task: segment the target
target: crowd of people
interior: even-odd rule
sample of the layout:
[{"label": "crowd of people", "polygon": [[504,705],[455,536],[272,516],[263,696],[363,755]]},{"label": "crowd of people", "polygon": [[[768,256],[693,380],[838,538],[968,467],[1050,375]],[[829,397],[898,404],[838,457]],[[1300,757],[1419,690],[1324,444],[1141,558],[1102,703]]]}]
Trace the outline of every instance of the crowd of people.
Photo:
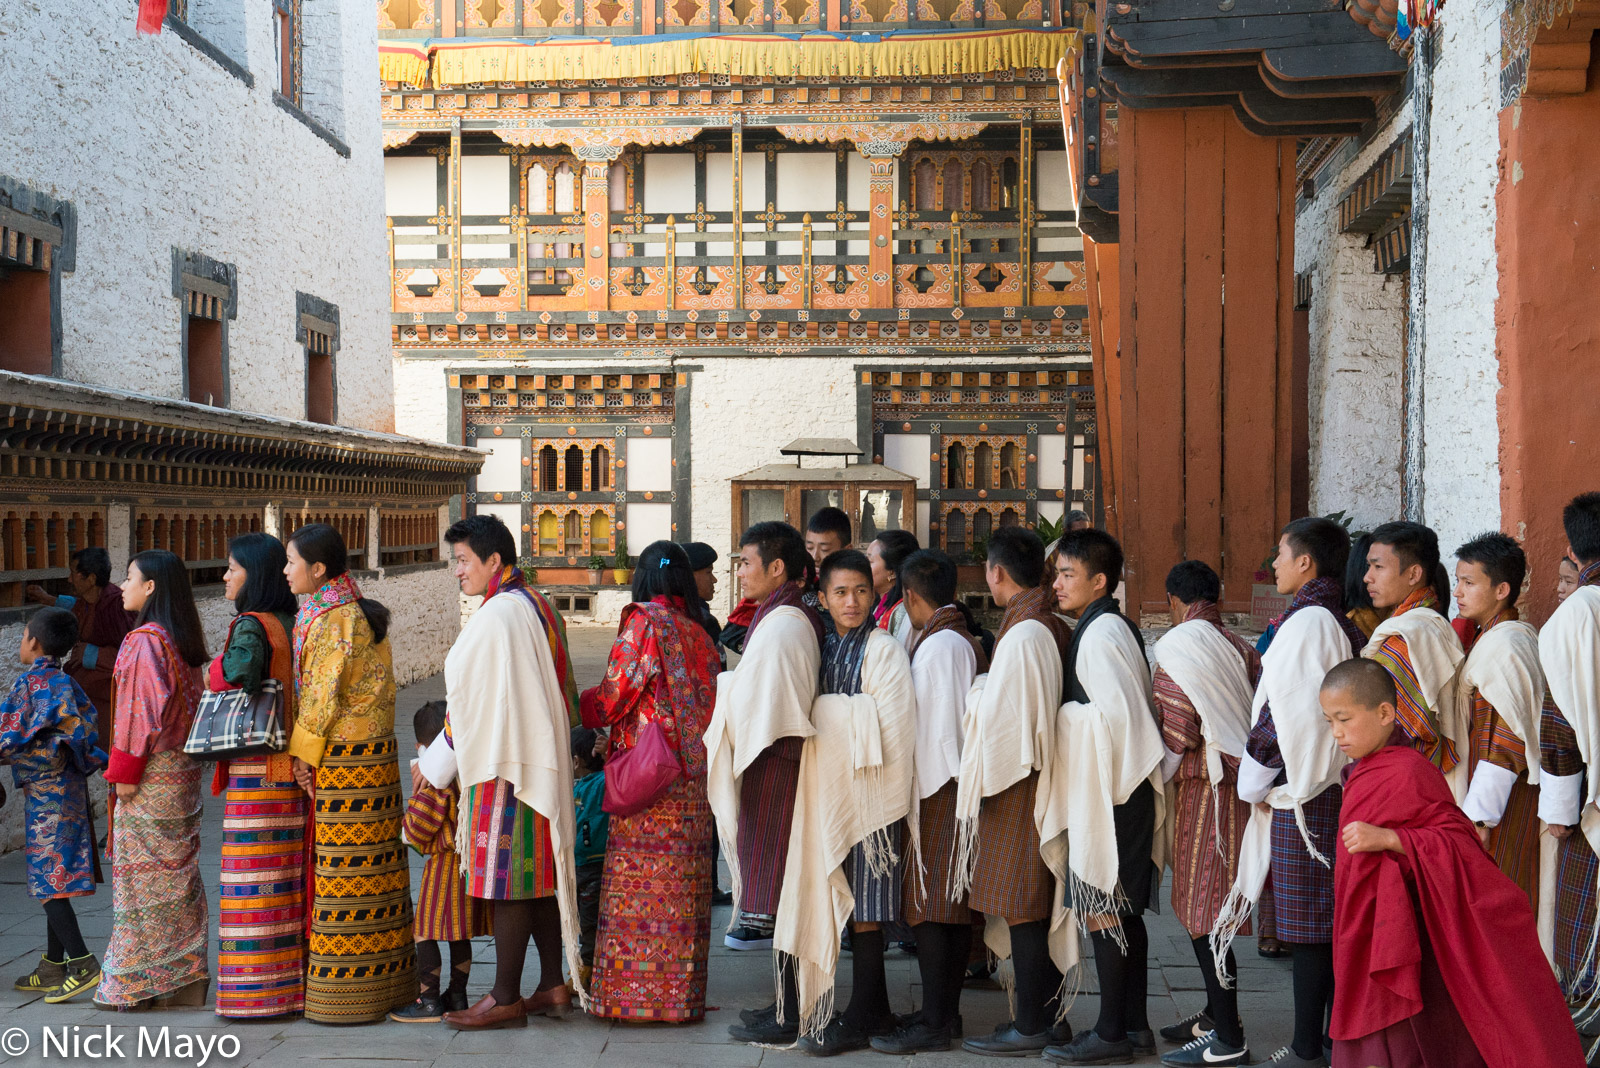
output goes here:
[{"label": "crowd of people", "polygon": [[[1151,649],[1116,597],[1125,562],[1118,542],[1080,517],[1048,548],[1026,527],[1001,527],[988,542],[984,582],[1003,616],[991,635],[958,597],[956,563],[903,530],[880,531],[862,552],[838,509],[818,511],[803,533],[782,522],[758,522],[739,538],[739,600],[725,626],[711,615],[716,550],[661,541],[643,550],[601,684],[579,693],[562,617],[517,569],[515,536],[493,515],[466,517],[445,533],[461,593],[481,600],[446,658],[446,699],[416,710],[408,800],[403,796],[387,610],[357,588],[340,534],[323,524],[232,541],[224,589],[238,611],[215,658],[208,653],[183,561],[163,550],[136,554],[118,587],[103,549],[76,554],[69,597],[36,591],[20,654],[27,668],[0,709],[0,749],[25,797],[29,890],[46,911],[47,950],[16,986],[56,1003],[86,994],[113,1010],[205,1005],[210,986],[208,906],[198,864],[203,766],[184,751],[203,694],[277,692],[286,744],[213,764],[212,791],[225,794],[215,1011],[225,1019],[298,1015],[323,1023],[440,1022],[459,1031],[511,1027],[582,1008],[606,1020],[688,1022],[704,1017],[719,845],[733,881],[728,947],[774,953],[774,1002],[743,1012],[732,1038],[825,1056],[867,1047],[895,1055],[952,1049],[1076,1065],[1127,1063],[1158,1049],[1147,1004],[1148,929],[1164,875],[1207,987],[1203,1010],[1160,1028],[1170,1066],[1249,1064],[1231,941],[1243,932],[1292,957],[1294,1038],[1269,1059],[1285,1066],[1578,1065],[1597,993],[1595,951],[1600,735],[1600,494],[1580,494],[1566,508],[1559,608],[1540,633],[1517,616],[1529,565],[1513,538],[1489,533],[1458,547],[1452,585],[1433,530],[1390,522],[1355,540],[1333,519],[1299,518],[1282,530],[1272,570],[1289,607],[1254,644],[1224,626],[1218,573],[1204,560],[1178,561],[1165,579],[1171,626]],[[112,784],[106,838],[115,924],[102,961],[88,951],[70,904],[102,880],[89,776]],[[963,1035],[961,988],[984,959],[1000,961],[1013,1015],[988,1035]],[[915,947],[924,1001],[897,1015],[883,964],[891,940]],[[469,1005],[470,940],[489,933],[496,944],[493,987]],[[1076,1033],[1065,1020],[1072,993],[1091,967],[1100,988],[1095,1024]],[[842,935],[850,953],[850,996],[835,1004]],[[541,966],[531,995],[521,985],[530,941]],[[407,846],[427,856],[413,903]]]}]

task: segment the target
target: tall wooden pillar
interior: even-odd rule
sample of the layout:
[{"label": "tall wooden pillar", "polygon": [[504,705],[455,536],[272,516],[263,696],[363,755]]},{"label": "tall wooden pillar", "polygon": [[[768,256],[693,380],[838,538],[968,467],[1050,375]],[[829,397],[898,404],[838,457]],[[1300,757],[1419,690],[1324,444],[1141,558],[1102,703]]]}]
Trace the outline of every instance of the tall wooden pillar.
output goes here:
[{"label": "tall wooden pillar", "polygon": [[1202,559],[1219,569],[1229,610],[1248,609],[1253,573],[1270,552],[1281,526],[1303,507],[1304,455],[1296,455],[1296,394],[1307,387],[1292,350],[1295,141],[1251,135],[1226,109],[1124,110],[1121,116],[1121,220],[1117,267],[1119,356],[1104,369],[1109,393],[1117,398],[1113,446],[1116,459],[1117,513],[1128,556],[1129,607],[1165,610],[1164,577],[1170,566],[1186,558]]},{"label": "tall wooden pillar", "polygon": [[867,303],[870,307],[892,307],[894,298],[893,273],[893,228],[894,162],[905,149],[905,142],[865,142],[858,146],[869,165],[869,247]]},{"label": "tall wooden pillar", "polygon": [[582,184],[582,203],[584,215],[583,259],[586,279],[584,305],[585,309],[601,310],[609,308],[609,168],[621,154],[621,146],[589,145],[578,150],[579,158],[584,161]]}]

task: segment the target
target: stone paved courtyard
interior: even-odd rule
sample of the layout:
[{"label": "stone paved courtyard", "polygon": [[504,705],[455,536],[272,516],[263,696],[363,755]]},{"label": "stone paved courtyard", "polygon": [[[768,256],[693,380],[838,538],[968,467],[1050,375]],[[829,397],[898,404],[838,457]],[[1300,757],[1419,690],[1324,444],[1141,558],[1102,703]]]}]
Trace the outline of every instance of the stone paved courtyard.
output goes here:
[{"label": "stone paved courtyard", "polygon": [[[0,1063],[21,1065],[98,1062],[276,1068],[305,1064],[333,1068],[390,1062],[417,1066],[450,1064],[474,1068],[533,1065],[567,1068],[738,1068],[805,1063],[805,1054],[736,1044],[725,1033],[742,1008],[768,1004],[772,998],[770,954],[729,952],[720,942],[728,910],[715,909],[707,1019],[685,1026],[609,1024],[583,1016],[531,1021],[527,1029],[469,1034],[434,1025],[383,1024],[337,1029],[300,1020],[245,1023],[219,1021],[208,1008],[126,1016],[97,1011],[87,999],[55,1007],[11,989],[10,981],[30,969],[44,945],[43,910],[26,894],[23,856],[17,851],[0,858],[0,1005]],[[1241,938],[1241,1006],[1253,1050],[1259,1059],[1287,1041],[1292,1025],[1289,964],[1258,958],[1252,938]],[[1150,1019],[1159,1028],[1204,1004],[1200,975],[1184,932],[1168,915],[1151,917]],[[606,626],[572,627],[572,647],[581,685],[598,682],[613,632]],[[961,1005],[968,1033],[984,1033],[1009,1015],[1003,990],[967,988]],[[109,886],[75,904],[91,951],[102,953],[112,925]],[[214,925],[222,799],[206,797],[201,869],[210,895]],[[892,949],[887,963],[895,1011],[906,1011],[921,1002],[915,959]],[[410,717],[420,702],[443,695],[443,676],[433,676],[401,691],[398,718],[403,751],[411,751]],[[469,995],[474,1001],[492,985],[493,944],[478,940]],[[1097,1011],[1092,978],[1068,1015],[1074,1027],[1091,1026]],[[925,1064],[962,1067],[994,1062],[960,1052],[921,1056]],[[873,1051],[840,1057],[839,1066],[889,1064],[891,1059]],[[530,992],[537,978],[537,958],[530,952],[525,987]],[[841,1005],[847,996],[848,961],[841,968]],[[106,1034],[121,1041],[108,1055],[101,1044]],[[67,1046],[43,1048],[46,1032]],[[159,1047],[162,1027],[167,1028],[167,1047]],[[422,858],[413,857],[415,880]]]}]

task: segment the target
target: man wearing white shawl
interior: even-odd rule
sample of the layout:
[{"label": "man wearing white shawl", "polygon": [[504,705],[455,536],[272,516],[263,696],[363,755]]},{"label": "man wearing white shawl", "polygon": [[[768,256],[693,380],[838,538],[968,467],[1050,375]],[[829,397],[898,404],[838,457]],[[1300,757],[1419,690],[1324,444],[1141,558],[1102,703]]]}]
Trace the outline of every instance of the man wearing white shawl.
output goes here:
[{"label": "man wearing white shawl", "polygon": [[[754,524],[742,537],[739,570],[742,593],[760,604],[748,628],[741,658],[735,669],[719,675],[715,711],[703,737],[707,752],[708,794],[731,877],[732,892],[743,922],[727,934],[729,948],[752,949],[770,947],[786,875],[804,739],[815,735],[811,711],[817,691],[823,625],[816,612],[803,602],[804,582],[812,567],[799,532],[782,522],[773,521]],[[777,1004],[745,1011],[728,1033],[737,1040],[777,1044],[791,1044],[797,1036],[793,969],[788,969],[783,1014]]]},{"label": "man wearing white shawl", "polygon": [[[1154,904],[1163,857],[1161,771],[1164,750],[1154,708],[1150,672],[1137,624],[1121,614],[1114,596],[1125,563],[1119,543],[1104,531],[1087,529],[1065,533],[1056,546],[1054,592],[1058,609],[1079,617],[1066,660],[1052,784],[1040,833],[1049,862],[1066,864],[1067,906],[1090,934],[1100,991],[1100,1008],[1095,1027],[1044,1051],[1045,1060],[1070,1065],[1125,1063],[1131,1057],[1155,1052],[1146,1009],[1149,939],[1142,913]],[[1072,918],[1063,923],[1071,934]]]},{"label": "man wearing white shawl", "polygon": [[1284,528],[1273,565],[1278,591],[1293,598],[1265,655],[1253,706],[1255,719],[1239,769],[1239,796],[1256,806],[1241,848],[1238,879],[1218,918],[1212,937],[1213,959],[1223,958],[1234,935],[1248,919],[1270,871],[1279,937],[1292,952],[1295,1023],[1293,1042],[1271,1055],[1276,1063],[1293,1068],[1325,1068],[1322,1035],[1333,992],[1333,859],[1338,841],[1342,770],[1347,762],[1325,724],[1319,696],[1322,679],[1335,665],[1355,655],[1364,637],[1345,615],[1342,579],[1349,553],[1349,537],[1343,527],[1329,519],[1314,517],[1295,520]]},{"label": "man wearing white shawl", "polygon": [[1437,535],[1430,528],[1414,522],[1389,522],[1372,531],[1364,582],[1376,609],[1390,609],[1390,615],[1379,623],[1361,653],[1381,663],[1394,679],[1398,694],[1396,733],[1443,771],[1458,802],[1464,799],[1467,785],[1466,755],[1470,722],[1458,694],[1457,675],[1464,656],[1461,642],[1445,616],[1440,600],[1445,596]]},{"label": "man wearing white shawl", "polygon": [[901,564],[899,577],[908,616],[916,636],[910,649],[912,678],[916,701],[916,779],[920,868],[905,881],[904,919],[914,933],[923,993],[922,1007],[893,1034],[872,1038],[873,1049],[899,1055],[948,1050],[954,1041],[962,988],[974,934],[965,894],[953,889],[956,834],[956,799],[966,698],[977,675],[989,665],[969,610],[956,603],[958,568],[946,554],[934,548],[914,553]]},{"label": "man wearing white shawl", "polygon": [[1260,657],[1250,644],[1221,625],[1221,579],[1207,563],[1191,559],[1173,566],[1165,581],[1173,627],[1155,644],[1153,688],[1167,752],[1163,764],[1172,834],[1172,910],[1189,934],[1207,993],[1207,1004],[1198,1012],[1161,1030],[1162,1038],[1185,1046],[1169,1056],[1166,1063],[1179,1065],[1244,1064],[1249,1055],[1232,980],[1238,970],[1231,950],[1218,968],[1210,950],[1210,933],[1237,875],[1239,851],[1251,808],[1237,796],[1237,771],[1250,728],[1254,688],[1260,672]]},{"label": "man wearing white shawl", "polygon": [[1595,979],[1595,905],[1600,874],[1600,776],[1595,765],[1600,756],[1600,492],[1576,496],[1562,513],[1570,556],[1579,563],[1579,586],[1556,609],[1539,634],[1540,658],[1548,689],[1540,727],[1541,763],[1540,816],[1559,843],[1555,871],[1542,880],[1541,900],[1554,900],[1553,947],[1557,970],[1569,999],[1592,1007],[1597,994]]},{"label": "man wearing white shawl", "polygon": [[1462,806],[1497,865],[1523,889],[1537,915],[1540,911],[1538,889],[1541,841],[1555,842],[1542,836],[1538,822],[1539,726],[1546,684],[1539,661],[1537,633],[1531,625],[1520,620],[1516,603],[1526,571],[1526,556],[1511,537],[1497,532],[1482,535],[1457,548],[1455,595],[1461,616],[1473,621],[1480,630],[1462,669],[1461,695],[1469,707],[1471,724],[1467,757],[1469,784]]},{"label": "man wearing white shawl", "polygon": [[[876,626],[871,614],[874,596],[871,563],[859,550],[841,550],[823,559],[819,594],[833,629],[825,636],[819,693],[812,712],[816,733],[804,741],[790,848],[774,936],[780,971],[796,975],[801,1050],[825,1057],[868,1047],[870,1039],[896,1029],[884,971],[885,926],[900,922],[906,860],[915,852],[915,700],[908,655],[898,640]],[[852,993],[845,1010],[834,1018],[834,980],[839,954],[839,931],[848,923],[852,934]]]},{"label": "man wearing white shawl", "polygon": [[[443,789],[458,777],[463,790],[456,840],[470,896],[492,900],[497,963],[495,985],[487,996],[466,1010],[444,1014],[445,1024],[460,1031],[524,1026],[527,1014],[558,1015],[571,1009],[572,996],[562,979],[563,950],[581,1002],[588,1003],[579,975],[579,931],[574,860],[575,824],[569,736],[572,708],[568,700],[568,664],[559,617],[538,593],[528,589],[515,565],[516,542],[496,516],[477,515],[458,522],[445,533],[456,560],[455,573],[463,594],[485,598],[461,631],[446,660],[447,727],[424,752],[418,767],[431,784]],[[520,997],[521,974],[530,936],[538,947],[542,973],[534,995]]]},{"label": "man wearing white shawl", "polygon": [[1076,963],[1076,939],[1061,920],[1065,863],[1061,857],[1053,869],[1044,857],[1041,827],[1051,797],[1056,727],[1070,628],[1039,585],[1044,567],[1044,547],[1035,533],[1023,527],[1002,527],[989,541],[986,580],[993,599],[1005,609],[989,673],[978,676],[968,697],[957,789],[956,893],[970,889],[969,908],[987,916],[986,943],[998,957],[1011,959],[1013,1020],[1001,1023],[991,1035],[965,1038],[963,1049],[983,1055],[1023,1056],[1071,1036],[1065,1021],[1055,1027],[1064,972]]}]

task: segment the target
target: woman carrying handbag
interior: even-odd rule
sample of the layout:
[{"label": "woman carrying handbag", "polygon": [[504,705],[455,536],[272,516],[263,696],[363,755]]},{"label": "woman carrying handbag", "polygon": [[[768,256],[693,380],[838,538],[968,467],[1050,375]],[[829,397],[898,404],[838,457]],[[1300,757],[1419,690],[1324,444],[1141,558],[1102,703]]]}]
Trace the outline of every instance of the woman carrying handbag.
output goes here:
[{"label": "woman carrying handbag", "polygon": [[625,609],[603,683],[584,695],[585,725],[611,728],[605,809],[612,813],[601,893],[599,929],[591,989],[591,1014],[617,1020],[684,1022],[704,1017],[710,935],[710,898],[714,883],[711,815],[706,789],[706,753],[701,739],[712,713],[720,661],[713,643],[700,623],[700,599],[687,555],[680,545],[660,540],[647,547],[637,562],[632,589],[633,602]]},{"label": "woman carrying handbag", "polygon": [[[226,793],[221,860],[216,1015],[226,1018],[261,1018],[301,1013],[304,1006],[307,903],[309,895],[306,854],[309,797],[294,779],[291,757],[285,752],[221,759],[216,765],[211,791]],[[220,655],[209,664],[206,689],[213,693],[239,691],[253,699],[275,680],[281,730],[292,730],[295,698],[291,636],[298,603],[284,575],[286,551],[277,537],[249,532],[230,541],[223,587],[237,610]]]}]

